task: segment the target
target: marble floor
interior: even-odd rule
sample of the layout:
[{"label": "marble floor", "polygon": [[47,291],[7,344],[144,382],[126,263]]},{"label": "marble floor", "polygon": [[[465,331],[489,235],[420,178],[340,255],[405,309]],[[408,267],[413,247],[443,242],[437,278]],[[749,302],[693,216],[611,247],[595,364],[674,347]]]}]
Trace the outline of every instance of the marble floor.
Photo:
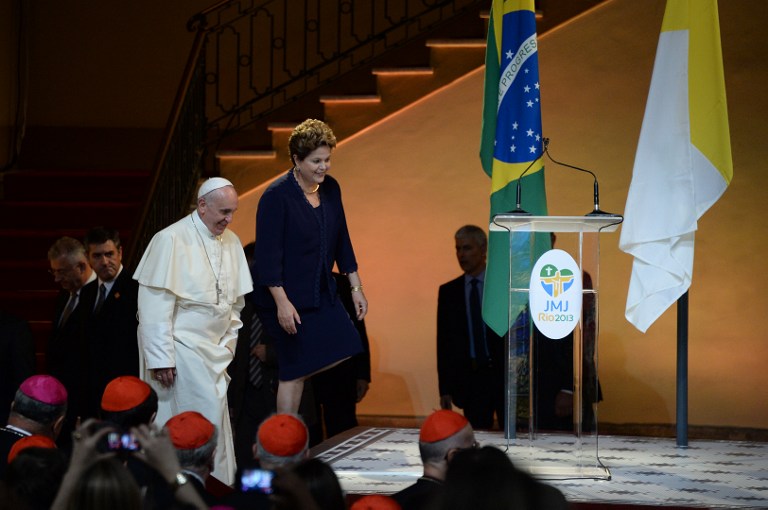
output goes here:
[{"label": "marble floor", "polygon": [[[559,488],[570,502],[613,505],[664,506],[695,508],[768,508],[768,443],[754,443],[733,441],[690,441],[687,448],[677,448],[674,439],[660,438],[605,436],[577,441],[572,437],[554,435],[508,440],[501,433],[477,432],[476,436],[481,445],[493,445],[505,450],[515,464]],[[313,449],[313,454],[330,463],[336,472],[345,491],[350,494],[393,493],[412,483],[421,475],[417,429],[377,428],[358,427],[344,436],[337,437]]]}]

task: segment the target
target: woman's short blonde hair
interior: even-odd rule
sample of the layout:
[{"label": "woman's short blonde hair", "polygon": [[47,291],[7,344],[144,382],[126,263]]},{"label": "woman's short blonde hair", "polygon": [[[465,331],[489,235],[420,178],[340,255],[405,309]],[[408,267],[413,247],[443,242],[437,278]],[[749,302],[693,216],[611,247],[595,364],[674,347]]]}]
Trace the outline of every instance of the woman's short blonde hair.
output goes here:
[{"label": "woman's short blonde hair", "polygon": [[333,150],[336,146],[336,138],[331,129],[326,123],[316,119],[307,119],[296,127],[293,131],[288,141],[289,154],[293,162],[293,156],[297,156],[301,162],[313,151],[322,146],[326,146]]}]

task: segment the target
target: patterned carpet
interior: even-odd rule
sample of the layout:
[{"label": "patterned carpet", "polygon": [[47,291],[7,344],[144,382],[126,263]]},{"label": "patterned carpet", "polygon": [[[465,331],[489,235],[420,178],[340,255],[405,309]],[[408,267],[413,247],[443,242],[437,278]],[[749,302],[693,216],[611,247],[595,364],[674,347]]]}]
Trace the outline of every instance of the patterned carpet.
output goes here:
[{"label": "patterned carpet", "polygon": [[[688,448],[677,448],[674,439],[603,436],[599,437],[599,445],[593,442],[587,445],[586,451],[573,453],[573,439],[567,436],[541,436],[532,441],[526,439],[507,441],[501,433],[477,432],[476,436],[481,445],[493,445],[505,450],[516,465],[528,470],[560,489],[571,503],[580,504],[586,503],[615,505],[668,506],[692,508],[768,508],[768,443],[754,443],[731,441],[691,441]],[[350,434],[325,443],[312,453],[330,463],[338,475],[343,487],[349,494],[386,493],[396,492],[410,484],[421,475],[421,465],[417,448],[418,434],[417,429],[357,428]],[[550,470],[546,466],[560,464],[567,466],[561,470]],[[586,458],[586,469],[579,469],[575,462],[583,467]]]}]

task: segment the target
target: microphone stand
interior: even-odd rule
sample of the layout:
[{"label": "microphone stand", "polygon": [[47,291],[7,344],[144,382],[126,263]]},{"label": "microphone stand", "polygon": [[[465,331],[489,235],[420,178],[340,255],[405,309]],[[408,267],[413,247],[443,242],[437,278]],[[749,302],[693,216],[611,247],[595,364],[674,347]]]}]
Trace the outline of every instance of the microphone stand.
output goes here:
[{"label": "microphone stand", "polygon": [[593,183],[594,209],[584,216],[602,216],[621,217],[618,215],[602,211],[599,206],[599,186],[597,177],[592,171],[555,160],[548,151],[549,138],[544,138],[543,141],[544,152],[550,160],[556,164],[590,174],[593,178],[594,184]]},{"label": "microphone stand", "polygon": [[[521,208],[521,181],[523,177],[534,164],[541,159],[541,155],[540,157],[533,160],[524,171],[517,179],[516,192],[516,208],[513,210],[507,213],[520,216],[531,216],[531,213]],[[546,145],[545,148],[546,151]]]}]

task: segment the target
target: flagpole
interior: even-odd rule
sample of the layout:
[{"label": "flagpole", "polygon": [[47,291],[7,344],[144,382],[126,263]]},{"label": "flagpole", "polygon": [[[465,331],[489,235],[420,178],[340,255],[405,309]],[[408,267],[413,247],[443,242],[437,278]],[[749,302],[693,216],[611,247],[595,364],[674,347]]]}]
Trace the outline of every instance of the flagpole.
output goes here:
[{"label": "flagpole", "polygon": [[688,302],[689,295],[687,290],[677,301],[677,388],[676,411],[676,426],[677,448],[688,448]]}]

